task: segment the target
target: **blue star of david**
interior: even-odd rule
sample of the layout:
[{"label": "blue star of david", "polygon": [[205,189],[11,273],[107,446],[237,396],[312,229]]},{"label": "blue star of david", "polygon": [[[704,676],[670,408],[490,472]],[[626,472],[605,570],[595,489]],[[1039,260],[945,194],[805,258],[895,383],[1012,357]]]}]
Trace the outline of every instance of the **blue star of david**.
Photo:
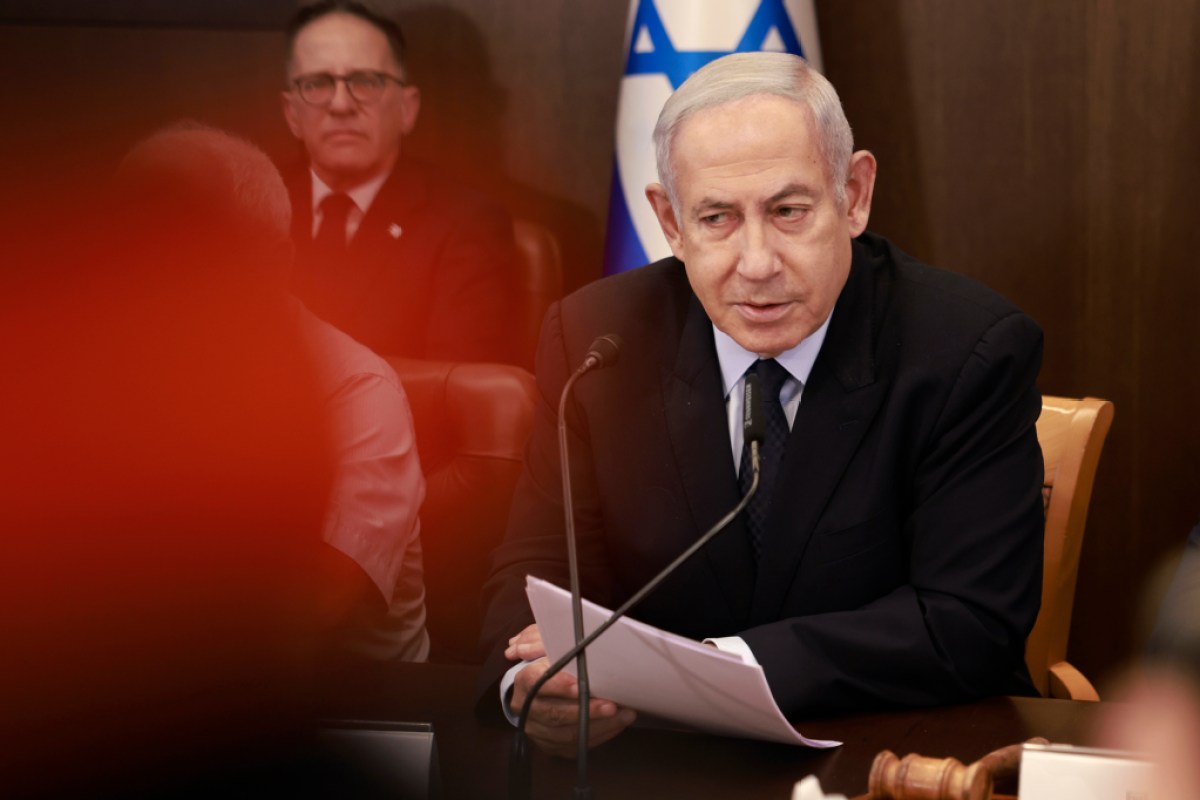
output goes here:
[{"label": "blue star of david", "polygon": [[[666,74],[674,90],[694,72],[708,63],[731,52],[751,52],[761,50],[772,28],[777,30],[787,52],[804,56],[801,44],[793,29],[782,0],[762,0],[737,46],[731,51],[689,51],[677,50],[669,37],[652,0],[640,0],[632,29],[626,71],[626,75],[645,74]],[[646,53],[636,52],[637,41],[645,29],[653,45],[653,51]]]}]

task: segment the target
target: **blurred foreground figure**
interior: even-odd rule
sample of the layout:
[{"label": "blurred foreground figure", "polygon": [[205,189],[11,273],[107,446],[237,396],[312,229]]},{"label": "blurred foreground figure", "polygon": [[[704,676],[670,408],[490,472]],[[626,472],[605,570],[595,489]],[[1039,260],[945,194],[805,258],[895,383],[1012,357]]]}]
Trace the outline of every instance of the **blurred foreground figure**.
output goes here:
[{"label": "blurred foreground figure", "polygon": [[314,797],[324,793],[310,761],[305,697],[321,620],[313,600],[333,471],[318,377],[295,323],[296,310],[283,289],[290,255],[287,200],[273,166],[251,146],[209,131],[176,130],[139,144],[123,164],[106,207],[76,219],[70,233],[79,246],[44,240],[13,245],[21,269],[2,296],[0,368],[6,377],[0,420],[5,451],[1,469],[0,610],[5,636],[0,723],[5,744],[0,779],[6,796],[55,795],[91,796],[252,794],[268,787]]},{"label": "blurred foreground figure", "polygon": [[1159,765],[1159,784],[1150,796],[1163,800],[1189,800],[1200,796],[1200,689],[1200,528],[1199,524],[1192,532],[1178,569],[1164,600],[1159,621],[1151,637],[1146,661],[1137,666],[1116,698],[1123,702],[1110,704],[1098,731],[1101,745],[1145,754]]},{"label": "blurred foreground figure", "polygon": [[[314,370],[315,384],[328,426],[308,431],[309,437],[324,434],[331,447],[333,479],[321,538],[330,546],[319,548],[315,597],[323,647],[335,659],[426,660],[430,643],[426,632],[418,515],[425,487],[418,460],[410,411],[397,375],[379,356],[311,313],[285,292],[292,252],[289,237],[290,207],[281,179],[266,155],[249,143],[215,129],[190,124],[160,133],[141,143],[123,164],[120,183],[126,193],[160,202],[177,194],[185,201],[168,223],[164,245],[187,244],[192,232],[203,238],[210,234],[229,245],[221,255],[230,265],[209,266],[217,271],[232,269],[230,291],[243,293],[248,302],[278,316],[278,324],[298,334]],[[170,187],[163,193],[154,185],[161,182]]]}]

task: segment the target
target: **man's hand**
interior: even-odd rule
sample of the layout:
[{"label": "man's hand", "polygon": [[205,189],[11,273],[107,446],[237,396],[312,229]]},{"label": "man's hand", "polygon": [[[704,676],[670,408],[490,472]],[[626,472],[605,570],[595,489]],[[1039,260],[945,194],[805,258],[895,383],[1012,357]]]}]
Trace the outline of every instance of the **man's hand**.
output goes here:
[{"label": "man's hand", "polygon": [[[574,676],[561,672],[548,681],[539,691],[531,706],[526,732],[537,745],[550,754],[562,757],[575,757],[578,749],[578,684]],[[550,666],[536,625],[531,625],[510,640],[504,656],[512,660],[534,660],[516,676],[510,707],[514,714],[519,714],[530,689]],[[611,701],[594,697],[590,699],[589,747],[594,747],[613,738],[632,723],[637,715],[630,709],[622,709]]]}]

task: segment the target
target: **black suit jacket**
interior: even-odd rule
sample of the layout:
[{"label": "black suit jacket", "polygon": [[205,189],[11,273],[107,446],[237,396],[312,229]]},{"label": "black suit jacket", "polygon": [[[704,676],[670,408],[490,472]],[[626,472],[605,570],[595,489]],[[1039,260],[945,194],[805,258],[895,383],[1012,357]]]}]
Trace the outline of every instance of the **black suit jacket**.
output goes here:
[{"label": "black suit jacket", "polygon": [[[895,704],[935,704],[995,693],[1032,693],[1022,650],[1039,608],[1042,558],[1042,460],[1034,426],[1041,409],[1035,382],[1041,359],[1041,331],[1033,321],[999,296],[968,278],[924,266],[868,233],[854,243],[851,272],[802,396],[773,501],[761,562],[756,566],[741,518],[689,561],[632,614],[648,623],[694,638],[741,635],[759,659],[780,708],[789,715]],[[502,673],[504,641],[532,621],[523,589],[527,572],[568,586],[555,423],[559,392],[596,335],[613,332],[625,339],[617,365],[579,381],[568,414],[582,581],[586,597],[615,608],[733,506],[739,498],[711,322],[690,288],[681,262],[670,259],[585,287],[551,310],[543,329],[537,366],[540,403],[505,542],[496,551],[485,593],[485,683]]]},{"label": "black suit jacket", "polygon": [[440,360],[507,361],[515,357],[506,317],[515,287],[515,252],[511,220],[505,211],[481,195],[446,183],[429,164],[401,157],[365,215],[344,257],[333,264],[313,247],[311,177],[307,166],[290,173],[287,183],[293,206],[293,239],[297,250],[293,289],[312,311],[378,353]]}]

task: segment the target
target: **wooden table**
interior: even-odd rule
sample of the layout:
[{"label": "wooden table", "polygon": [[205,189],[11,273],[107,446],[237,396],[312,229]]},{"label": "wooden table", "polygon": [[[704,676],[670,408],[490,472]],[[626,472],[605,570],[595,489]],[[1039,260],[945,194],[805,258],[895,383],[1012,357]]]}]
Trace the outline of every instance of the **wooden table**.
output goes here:
[{"label": "wooden table", "polygon": [[[869,768],[877,752],[888,748],[901,756],[913,752],[935,757],[953,756],[967,764],[994,749],[1038,735],[1055,742],[1085,743],[1099,704],[1046,699],[1001,697],[958,706],[891,711],[802,721],[797,726],[808,737],[842,740],[843,747],[821,751],[764,742],[635,727],[592,753],[590,776],[597,800],[740,798],[790,800],[793,784],[808,774],[817,774],[825,791],[853,796],[865,792]],[[435,731],[444,800],[506,798],[507,765],[513,730],[504,722],[479,720],[473,713],[474,667],[400,664],[335,677],[321,699],[322,709],[329,716],[375,720],[432,722]],[[570,798],[576,775],[575,762],[551,758],[535,751],[532,760],[534,798]]]}]

